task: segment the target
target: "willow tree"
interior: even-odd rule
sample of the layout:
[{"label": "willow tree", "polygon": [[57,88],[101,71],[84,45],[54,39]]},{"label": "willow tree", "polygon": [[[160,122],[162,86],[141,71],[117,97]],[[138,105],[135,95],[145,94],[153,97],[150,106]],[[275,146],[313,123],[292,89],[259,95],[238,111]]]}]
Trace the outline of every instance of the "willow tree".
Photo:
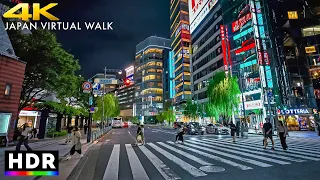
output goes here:
[{"label": "willow tree", "polygon": [[233,113],[238,111],[239,107],[240,99],[239,97],[240,91],[238,83],[238,79],[235,77],[229,76],[231,75],[226,76],[225,72],[219,72],[215,74],[214,78],[210,80],[207,92],[208,94],[209,101],[207,107],[210,111],[211,108],[211,113],[216,116],[218,114],[222,117],[224,121],[228,120],[233,114]]},{"label": "willow tree", "polygon": [[193,99],[187,99],[186,103],[184,105],[184,109],[183,114],[190,119],[191,119],[195,120],[198,116],[198,105],[193,101],[191,100]]},{"label": "willow tree", "polygon": [[[119,102],[117,98],[113,95],[111,94],[107,94],[103,97],[97,97],[96,100],[97,108],[98,108],[93,115],[93,119],[96,120],[104,120],[103,117],[108,118],[115,117],[119,115],[120,113]],[[104,113],[103,111],[104,109]]]}]

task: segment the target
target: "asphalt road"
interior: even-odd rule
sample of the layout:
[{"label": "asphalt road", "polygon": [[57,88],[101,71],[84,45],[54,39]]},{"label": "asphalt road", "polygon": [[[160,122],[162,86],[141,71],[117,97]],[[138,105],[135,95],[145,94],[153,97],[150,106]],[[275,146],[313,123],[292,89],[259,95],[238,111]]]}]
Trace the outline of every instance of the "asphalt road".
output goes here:
[{"label": "asphalt road", "polygon": [[276,151],[270,149],[262,150],[262,136],[252,136],[247,139],[237,139],[237,143],[232,143],[230,136],[206,135],[185,135],[185,144],[175,144],[175,131],[171,129],[163,129],[155,127],[145,127],[146,142],[146,146],[134,146],[135,142],[136,128],[131,128],[113,129],[95,145],[91,147],[90,151],[81,160],[68,178],[68,180],[147,180],[191,180],[195,179],[200,180],[210,180],[214,179],[229,180],[302,180],[319,180],[320,174],[320,139],[308,139],[296,137],[288,137],[288,142],[289,150],[285,152],[280,148],[280,142],[276,139]]}]

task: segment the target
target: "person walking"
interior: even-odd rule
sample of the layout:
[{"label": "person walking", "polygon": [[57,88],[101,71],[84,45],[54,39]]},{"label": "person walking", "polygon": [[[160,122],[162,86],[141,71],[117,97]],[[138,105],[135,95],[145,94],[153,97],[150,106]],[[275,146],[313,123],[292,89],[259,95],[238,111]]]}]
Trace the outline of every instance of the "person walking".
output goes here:
[{"label": "person walking", "polygon": [[234,125],[233,121],[231,121],[230,124],[231,135],[233,139],[233,142],[235,142],[237,128],[235,124]]},{"label": "person walking", "polygon": [[136,145],[139,145],[139,143],[143,144],[142,137],[142,129],[140,124],[138,124],[138,126],[136,138]]},{"label": "person walking", "polygon": [[88,133],[87,132],[88,126],[86,122],[84,125],[84,134]]},{"label": "person walking", "polygon": [[24,144],[24,145],[28,151],[32,151],[33,150],[29,147],[28,142],[28,138],[30,137],[28,137],[31,132],[32,129],[28,126],[28,123],[24,123],[26,124],[22,125],[21,130],[20,128],[21,134],[18,138],[18,144],[16,146],[16,151],[20,151],[21,145]]},{"label": "person walking", "polygon": [[81,153],[82,146],[81,141],[81,134],[78,128],[79,127],[75,127],[73,131],[71,140],[72,144],[72,148],[71,148],[69,156],[68,155],[67,160],[69,160],[76,151],[82,158],[83,155]]},{"label": "person walking", "polygon": [[65,143],[66,143],[70,142],[72,137],[72,133],[73,127],[69,125],[68,127],[67,125],[67,137]]},{"label": "person walking", "polygon": [[278,124],[277,129],[278,137],[280,138],[281,144],[283,148],[283,150],[287,150],[288,147],[286,143],[286,138],[287,130],[282,121],[279,121]]},{"label": "person walking", "polygon": [[263,126],[264,142],[264,148],[265,150],[268,144],[268,137],[272,142],[272,150],[274,150],[274,143],[272,131],[272,124],[270,123],[270,119],[268,118],[265,119],[266,121]]},{"label": "person walking", "polygon": [[182,125],[178,125],[178,129],[175,142],[178,143],[179,140],[183,142],[181,143],[184,143],[183,139],[184,129],[180,126]]}]

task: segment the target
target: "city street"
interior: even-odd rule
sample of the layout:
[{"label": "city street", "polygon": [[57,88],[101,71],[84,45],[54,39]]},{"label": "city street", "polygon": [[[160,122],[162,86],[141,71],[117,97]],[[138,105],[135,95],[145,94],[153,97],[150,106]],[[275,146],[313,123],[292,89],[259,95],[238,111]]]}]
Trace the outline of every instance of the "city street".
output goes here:
[{"label": "city street", "polygon": [[229,135],[185,135],[185,144],[174,144],[176,130],[164,128],[150,127],[145,127],[146,146],[134,146],[135,143],[134,138],[136,134],[136,127],[131,128],[113,129],[107,135],[100,139],[98,143],[94,144],[80,161],[71,173],[67,180],[91,180],[89,179],[100,180],[104,179],[113,180],[149,180],[168,180],[181,179],[185,180],[198,179],[204,180],[219,179],[230,179],[250,180],[265,179],[280,180],[303,179],[314,180],[319,179],[320,175],[319,167],[320,163],[320,138],[287,137],[289,149],[286,152],[282,150],[279,140],[276,136],[274,138],[276,142],[275,151],[271,150],[271,142],[267,150],[262,149],[262,136],[258,135],[249,135],[249,139],[244,139],[238,138],[236,143],[232,143]]}]

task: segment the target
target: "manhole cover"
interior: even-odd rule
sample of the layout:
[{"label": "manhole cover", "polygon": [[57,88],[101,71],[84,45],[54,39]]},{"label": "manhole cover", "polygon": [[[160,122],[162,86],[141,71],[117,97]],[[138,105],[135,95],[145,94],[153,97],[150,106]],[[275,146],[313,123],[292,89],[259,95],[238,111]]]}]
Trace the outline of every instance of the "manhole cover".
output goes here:
[{"label": "manhole cover", "polygon": [[225,169],[221,167],[217,166],[203,166],[199,168],[201,169],[200,170],[207,172],[220,172],[225,171]]}]

